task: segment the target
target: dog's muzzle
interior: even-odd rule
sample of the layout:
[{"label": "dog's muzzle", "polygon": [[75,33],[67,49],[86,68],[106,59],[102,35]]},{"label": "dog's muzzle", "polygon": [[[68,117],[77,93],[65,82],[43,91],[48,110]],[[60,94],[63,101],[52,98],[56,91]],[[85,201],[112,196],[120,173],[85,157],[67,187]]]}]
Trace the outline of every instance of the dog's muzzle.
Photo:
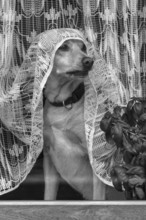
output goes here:
[{"label": "dog's muzzle", "polygon": [[79,70],[71,71],[67,72],[67,75],[70,75],[75,76],[80,78],[81,77],[82,78],[87,76],[88,74],[88,70],[89,72],[92,68],[94,62],[93,58],[89,57],[84,57],[82,60],[83,70]]}]

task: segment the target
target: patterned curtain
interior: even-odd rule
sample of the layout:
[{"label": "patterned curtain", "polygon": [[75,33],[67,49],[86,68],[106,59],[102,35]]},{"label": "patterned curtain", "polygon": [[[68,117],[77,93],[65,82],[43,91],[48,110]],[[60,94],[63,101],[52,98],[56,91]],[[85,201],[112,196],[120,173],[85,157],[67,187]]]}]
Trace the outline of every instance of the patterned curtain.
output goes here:
[{"label": "patterned curtain", "polygon": [[12,71],[12,67],[20,66],[29,47],[36,35],[46,30],[57,28],[69,28],[82,29],[90,40],[100,52],[105,59],[110,69],[117,74],[127,89],[127,96],[141,96],[146,97],[146,90],[145,86],[146,80],[146,2],[143,0],[99,0],[36,0],[0,0],[0,41],[2,45],[0,49],[0,55],[1,75],[5,75],[8,71]]},{"label": "patterned curtain", "polygon": [[88,38],[100,52],[106,61],[110,69],[117,74],[127,89],[127,96],[141,96],[146,97],[146,90],[145,86],[146,80],[146,4],[145,0],[64,0],[0,0],[0,41],[2,46],[0,49],[0,56],[1,76],[11,71],[11,76],[16,74],[16,66],[20,66],[29,47],[36,35],[46,30],[57,28],[72,28],[84,30]]},{"label": "patterned curtain", "polygon": [[[0,93],[0,108],[11,91],[13,84],[26,55],[29,47],[37,35],[47,30],[59,28],[73,28],[83,31],[85,35],[92,44],[95,50],[97,50],[106,63],[111,72],[119,78],[125,87],[126,91],[126,96],[125,103],[131,97],[138,96],[146,98],[146,0],[0,0],[0,84],[1,88]],[[8,129],[0,122],[2,139],[5,143],[9,138],[9,146],[11,141],[14,148],[13,147],[11,154],[21,154],[21,158],[16,163],[16,159],[14,156],[11,161],[3,160],[3,155],[7,153],[5,148],[0,154],[1,162],[0,166],[4,167],[10,163],[13,167],[18,168],[18,180],[14,180],[12,184],[7,181],[10,171],[10,166],[6,171],[1,169],[0,180],[0,189],[5,193],[8,188],[16,188],[19,184],[26,176],[28,172],[26,172],[27,164],[23,164],[23,159],[28,156],[26,151],[28,146],[21,149],[21,152],[17,152],[15,143],[21,141],[15,139]],[[20,162],[22,162],[21,170],[20,167]],[[31,165],[28,170],[31,171]]]},{"label": "patterned curtain", "polygon": [[127,96],[141,96],[146,97],[146,89],[145,85],[146,69],[146,1],[142,0],[94,0],[87,0],[83,2],[85,16],[84,19],[84,24],[89,37],[90,37],[102,55],[105,59],[109,67],[112,71],[117,73],[120,79],[121,79],[127,90]]}]

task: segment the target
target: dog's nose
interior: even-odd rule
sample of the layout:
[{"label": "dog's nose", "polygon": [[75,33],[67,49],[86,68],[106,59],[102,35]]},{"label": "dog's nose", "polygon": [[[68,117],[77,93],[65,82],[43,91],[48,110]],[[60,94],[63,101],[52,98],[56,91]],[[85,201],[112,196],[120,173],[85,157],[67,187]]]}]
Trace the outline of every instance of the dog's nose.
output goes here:
[{"label": "dog's nose", "polygon": [[82,61],[84,68],[87,68],[85,69],[90,70],[92,66],[94,61],[93,60],[92,58],[88,57],[84,57],[82,60]]}]

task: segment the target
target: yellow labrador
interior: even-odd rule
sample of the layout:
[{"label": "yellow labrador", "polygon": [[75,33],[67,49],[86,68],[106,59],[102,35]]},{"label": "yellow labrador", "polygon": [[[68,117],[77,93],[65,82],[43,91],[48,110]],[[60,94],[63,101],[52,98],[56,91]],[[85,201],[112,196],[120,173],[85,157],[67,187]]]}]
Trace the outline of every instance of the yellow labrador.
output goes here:
[{"label": "yellow labrador", "polygon": [[53,69],[45,85],[44,94],[46,98],[44,109],[44,163],[45,185],[45,200],[55,200],[56,198],[59,181],[63,178],[66,182],[83,195],[84,198],[90,200],[105,200],[105,185],[94,175],[89,161],[86,143],[84,125],[84,80],[87,75],[89,70],[91,70],[93,63],[93,59],[86,54],[86,47],[82,41],[78,40],[66,40],[57,51],[55,55]]}]

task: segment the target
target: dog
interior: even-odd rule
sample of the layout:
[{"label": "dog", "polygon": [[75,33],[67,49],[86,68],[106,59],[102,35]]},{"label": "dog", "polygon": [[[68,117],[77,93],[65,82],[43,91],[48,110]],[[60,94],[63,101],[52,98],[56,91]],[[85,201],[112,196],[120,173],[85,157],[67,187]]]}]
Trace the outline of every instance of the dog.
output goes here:
[{"label": "dog", "polygon": [[44,165],[45,187],[44,200],[56,200],[58,185],[62,178],[71,186],[76,190],[82,194],[83,198],[90,200],[105,200],[105,184],[97,178],[93,172],[89,161],[88,152],[85,135],[84,120],[84,81],[92,67],[94,62],[92,58],[87,55],[86,46],[81,40],[70,40],[66,40],[58,49],[55,55],[53,68],[50,76],[49,76],[44,89],[45,102],[44,107]]}]

